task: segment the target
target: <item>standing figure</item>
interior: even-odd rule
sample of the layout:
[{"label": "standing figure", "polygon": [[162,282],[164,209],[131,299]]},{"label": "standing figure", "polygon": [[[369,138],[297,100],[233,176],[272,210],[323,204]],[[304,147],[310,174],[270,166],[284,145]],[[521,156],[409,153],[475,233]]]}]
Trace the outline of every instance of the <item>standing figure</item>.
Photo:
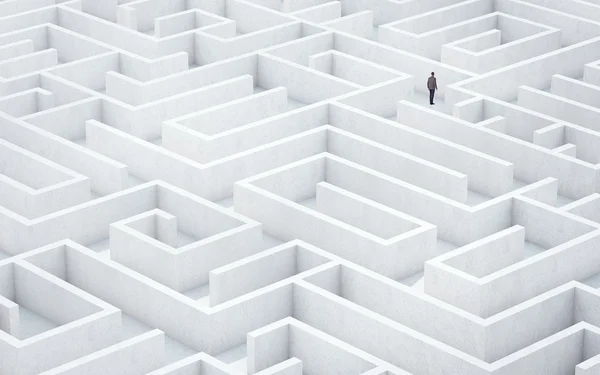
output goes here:
[{"label": "standing figure", "polygon": [[435,103],[433,102],[434,98],[435,92],[437,89],[437,84],[436,79],[434,75],[434,72],[431,72],[431,76],[428,78],[427,85],[428,90],[429,88],[430,96],[430,105],[434,105]]}]

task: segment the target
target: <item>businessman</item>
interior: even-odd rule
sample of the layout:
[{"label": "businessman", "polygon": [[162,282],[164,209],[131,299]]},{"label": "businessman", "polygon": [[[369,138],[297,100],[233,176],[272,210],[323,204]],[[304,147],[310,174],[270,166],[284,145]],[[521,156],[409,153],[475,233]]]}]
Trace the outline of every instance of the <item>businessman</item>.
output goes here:
[{"label": "businessman", "polygon": [[428,78],[427,85],[428,88],[430,93],[430,105],[434,105],[435,103],[433,102],[434,98],[435,92],[438,89],[437,84],[434,72],[432,72],[430,77]]}]

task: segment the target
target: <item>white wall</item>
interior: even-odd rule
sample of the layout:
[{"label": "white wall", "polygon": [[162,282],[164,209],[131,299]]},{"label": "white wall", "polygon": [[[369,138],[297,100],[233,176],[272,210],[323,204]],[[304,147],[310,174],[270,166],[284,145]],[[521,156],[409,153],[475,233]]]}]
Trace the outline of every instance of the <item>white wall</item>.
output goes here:
[{"label": "white wall", "polygon": [[[450,165],[448,161],[442,164],[468,175],[469,179],[469,185],[472,190],[494,197],[506,193],[512,189],[513,181],[514,165],[509,162],[491,157],[487,155],[480,154],[478,158],[473,157],[469,158],[469,163],[465,160],[453,160],[454,165]],[[453,122],[452,118],[448,117],[443,119],[436,115],[435,112],[425,109],[421,109],[417,106],[405,101],[398,103],[398,113],[397,118],[399,123],[452,141],[454,139],[449,135],[428,131],[433,127],[446,133],[457,132],[441,124],[444,122]],[[474,160],[478,160],[478,165],[474,164]],[[469,169],[465,168],[466,165],[469,165]]]},{"label": "white wall", "polygon": [[105,375],[108,370],[111,374],[118,375],[140,375],[145,374],[157,368],[165,359],[165,340],[164,333],[159,330],[155,330],[146,333],[94,353],[48,371],[43,372],[41,375],[75,375],[84,373],[91,375]]},{"label": "white wall", "polygon": [[[90,177],[91,189],[103,195],[121,190],[127,182],[128,170],[127,166],[105,157],[80,146],[41,130],[37,126],[17,125],[0,115],[0,133],[1,137],[21,147],[38,154],[75,171]],[[95,117],[99,113],[100,103],[96,98],[89,102],[74,106],[70,109],[72,116],[69,120],[77,119],[81,117]],[[37,125],[46,116],[41,116],[34,121],[32,117],[30,120]],[[57,118],[61,121],[67,121],[63,116],[66,112],[62,112],[62,115]],[[53,128],[59,124],[52,122],[43,122],[52,126]],[[79,127],[71,123],[71,130],[75,130]]]},{"label": "white wall", "polygon": [[508,69],[502,69],[488,74],[476,80],[470,81],[461,86],[467,89],[505,101],[509,102],[516,98],[519,86],[529,86],[537,88],[549,87],[553,74],[561,74],[574,77],[582,76],[584,64],[600,59],[600,40],[591,40],[574,46],[567,47],[551,53],[523,62]]},{"label": "white wall", "polygon": [[[206,135],[212,136],[233,130],[240,126],[274,116],[287,110],[287,89],[284,87],[278,87],[269,90],[217,106],[212,107],[203,111],[175,121],[186,127]],[[244,113],[243,117],[238,114]]]},{"label": "white wall", "polygon": [[373,34],[373,12],[369,11],[364,11],[325,22],[321,25],[329,27],[337,31],[344,32],[364,38],[370,38]]},{"label": "white wall", "polygon": [[525,230],[522,226],[515,225],[494,235],[490,236],[454,251],[452,257],[445,260],[445,264],[469,274],[481,278],[509,266],[524,259]]},{"label": "white wall", "polygon": [[[176,123],[175,120],[163,122],[162,128],[163,144],[164,148],[176,147],[177,152],[202,163],[208,163],[235,154],[244,152],[256,147],[313,129],[327,122],[327,105],[316,105],[309,107],[305,107],[299,110],[290,111],[254,122],[248,123],[225,132],[209,136],[188,129]],[[240,106],[255,102],[250,96],[248,100],[236,101]],[[245,121],[245,118],[238,116],[237,112],[233,112],[235,118]],[[227,104],[224,108],[232,109]]]},{"label": "white wall", "polygon": [[211,35],[203,31],[197,31],[194,38],[195,44],[195,57],[197,63],[203,65],[219,61],[239,55],[291,41],[296,39],[302,37],[302,24],[299,22],[290,22],[285,24],[239,36],[230,38],[222,38]]},{"label": "white wall", "polygon": [[[566,46],[574,44],[594,37],[600,35],[600,24],[590,22],[580,17],[575,17],[569,14],[571,12],[559,12],[546,8],[538,6],[533,2],[527,2],[516,0],[495,0],[495,10],[501,12],[558,28],[562,30],[562,45]],[[552,2],[543,0],[546,4],[552,7]],[[567,5],[570,9],[573,2],[568,2]],[[580,4],[572,6],[577,8]]]},{"label": "white wall", "polygon": [[462,44],[448,45],[442,47],[442,61],[449,64],[460,68],[478,73],[485,73],[494,70],[537,56],[560,49],[561,45],[560,39],[561,35],[561,30],[551,30],[485,50],[478,52],[465,51],[461,49],[454,48],[454,46],[459,46]]},{"label": "white wall", "polygon": [[384,82],[404,75],[404,74],[366,60],[356,58],[350,55],[332,50],[309,56],[309,67],[320,71],[357,84],[363,86],[369,86]]},{"label": "white wall", "polygon": [[[224,306],[209,313],[199,310],[193,302],[163,288],[157,288],[155,283],[116,264],[103,261],[77,250],[69,252],[69,263],[74,266],[69,268],[69,278],[71,283],[101,298],[109,303],[119,306],[121,310],[148,325],[155,326],[177,340],[199,351],[215,354],[244,343],[246,333],[287,316],[291,315],[291,285],[267,291],[234,305]],[[86,276],[91,271],[102,277],[94,278],[106,281],[98,282]],[[233,319],[234,316],[246,315],[247,319]]]},{"label": "white wall", "polygon": [[[451,130],[448,126],[442,125],[446,121],[456,122],[453,118],[444,116],[441,117],[430,111],[418,109],[409,103],[403,102],[403,111],[409,107],[413,115],[418,115],[417,119],[410,124],[429,133],[483,152],[514,164],[514,175],[521,180],[528,181],[536,181],[549,176],[557,178],[559,182],[559,193],[568,197],[580,197],[588,194],[594,189],[596,171],[585,164],[573,159],[554,154],[541,148],[532,146],[529,142],[525,142],[465,123],[460,132]],[[567,183],[572,178],[567,176],[577,176],[577,184]],[[554,160],[551,162],[545,162],[541,160]],[[564,169],[559,166],[564,165]]]},{"label": "white wall", "polygon": [[293,16],[311,22],[320,23],[334,20],[340,18],[342,15],[342,3],[339,1],[331,1],[326,3],[305,9],[296,11],[292,13]]},{"label": "white wall", "polygon": [[580,125],[594,131],[600,131],[600,126],[598,122],[600,119],[600,109],[564,98],[540,90],[525,86],[521,86],[519,90],[517,103],[522,106],[528,109],[546,114],[553,117]]},{"label": "white wall", "polygon": [[409,17],[399,21],[384,25],[379,28],[378,38],[379,42],[393,47],[415,53],[439,61],[441,48],[444,44],[487,31],[495,27],[497,23],[497,15],[493,13],[493,3],[488,0],[474,0],[460,3],[448,8],[442,8],[436,11],[413,17]]},{"label": "white wall", "polygon": [[328,131],[328,152],[390,176],[426,189],[459,202],[465,202],[468,191],[468,183],[466,175],[430,162],[399,150],[376,143],[366,138],[360,137],[348,132],[333,128]]},{"label": "white wall", "polygon": [[327,259],[296,245],[285,244],[218,268],[210,271],[210,305],[214,306],[255,290],[283,280],[327,262]]},{"label": "white wall", "polygon": [[260,86],[268,89],[283,86],[287,88],[289,97],[302,103],[310,104],[348,93],[361,88],[360,86],[344,80],[315,71],[294,63],[286,61],[278,57],[260,54],[258,62],[258,82]]},{"label": "white wall", "polygon": [[[230,100],[239,98],[244,95],[244,89],[252,88],[252,77],[247,75],[200,88],[136,107],[132,107],[115,101],[107,100],[102,105],[102,119],[106,124],[145,140],[153,140],[161,136],[161,122],[195,112]],[[91,145],[92,139],[88,139]]]},{"label": "white wall", "polygon": [[438,62],[411,54],[389,47],[369,41],[342,34],[335,34],[335,49],[340,52],[349,54],[387,67],[417,77],[423,77],[423,84],[414,86],[417,92],[426,92],[425,80],[433,70],[438,78],[439,91],[437,95],[443,98],[446,90],[445,87],[450,84],[468,78],[471,74]]}]

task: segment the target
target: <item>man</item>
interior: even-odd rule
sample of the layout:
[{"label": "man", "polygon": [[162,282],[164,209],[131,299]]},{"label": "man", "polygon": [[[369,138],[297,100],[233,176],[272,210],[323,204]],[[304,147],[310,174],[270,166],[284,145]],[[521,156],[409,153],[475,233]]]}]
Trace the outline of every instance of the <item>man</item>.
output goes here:
[{"label": "man", "polygon": [[437,89],[437,84],[436,79],[434,75],[434,72],[432,72],[430,77],[428,78],[427,85],[428,88],[430,93],[430,105],[434,105],[435,104],[433,101],[435,92]]}]

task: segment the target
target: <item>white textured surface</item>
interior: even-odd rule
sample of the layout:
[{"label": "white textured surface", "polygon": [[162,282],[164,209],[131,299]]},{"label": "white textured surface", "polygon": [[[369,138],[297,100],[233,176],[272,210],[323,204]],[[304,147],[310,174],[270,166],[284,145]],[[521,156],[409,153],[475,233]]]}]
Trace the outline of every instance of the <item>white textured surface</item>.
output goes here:
[{"label": "white textured surface", "polygon": [[[0,374],[5,375],[268,375],[600,375],[600,34],[600,0],[5,0],[0,2]],[[433,70],[439,80],[435,106],[429,106],[425,82]]]}]

